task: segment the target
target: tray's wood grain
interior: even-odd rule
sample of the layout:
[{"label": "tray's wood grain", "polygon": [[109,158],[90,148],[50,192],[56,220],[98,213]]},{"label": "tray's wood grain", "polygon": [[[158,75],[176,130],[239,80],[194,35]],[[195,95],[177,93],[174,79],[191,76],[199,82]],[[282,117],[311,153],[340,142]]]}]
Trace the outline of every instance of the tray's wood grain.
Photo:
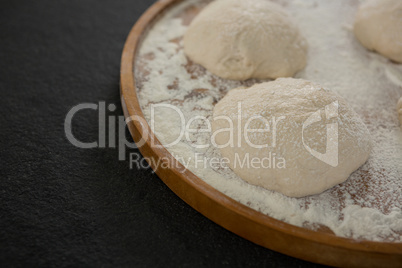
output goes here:
[{"label": "tray's wood grain", "polygon": [[[336,266],[361,267],[402,267],[402,243],[385,243],[353,240],[336,236],[324,231],[315,231],[291,225],[269,217],[237,202],[211,187],[183,166],[165,149],[152,132],[142,113],[136,93],[136,82],[134,78],[134,64],[137,52],[143,35],[155,19],[171,6],[183,0],[160,0],[147,10],[131,30],[124,47],[121,64],[121,100],[125,116],[128,122],[129,129],[142,154],[146,157],[154,160],[149,163],[166,185],[182,199],[196,210],[223,227],[242,237],[268,248],[294,257],[318,263]],[[171,168],[157,167],[153,164],[159,161],[168,161]]]}]

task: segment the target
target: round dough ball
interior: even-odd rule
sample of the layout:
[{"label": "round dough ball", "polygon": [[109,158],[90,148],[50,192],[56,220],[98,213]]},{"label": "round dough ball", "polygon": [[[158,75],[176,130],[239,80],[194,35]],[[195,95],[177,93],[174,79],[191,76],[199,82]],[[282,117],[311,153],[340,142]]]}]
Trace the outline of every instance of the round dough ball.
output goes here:
[{"label": "round dough ball", "polygon": [[291,197],[300,197],[320,193],[344,181],[368,159],[371,149],[371,138],[367,128],[358,115],[348,105],[344,99],[335,93],[319,85],[302,79],[281,78],[274,81],[258,84],[248,88],[233,89],[220,101],[216,105],[213,112],[212,131],[212,143],[219,148],[222,156],[231,168],[237,175],[248,183],[276,191]]},{"label": "round dough ball", "polygon": [[306,63],[307,45],[305,39],[301,36],[297,27],[293,24],[285,11],[278,5],[266,0],[255,0],[251,1],[239,0],[216,0],[203,9],[199,15],[193,20],[184,36],[184,52],[193,61],[201,65],[214,74],[226,79],[243,80],[251,78],[263,79],[293,76],[298,71],[305,67]]},{"label": "round dough ball", "polygon": [[371,50],[374,50],[394,61],[398,62],[402,62],[402,0],[368,0],[361,5],[357,13],[354,28],[354,33],[363,46]]}]

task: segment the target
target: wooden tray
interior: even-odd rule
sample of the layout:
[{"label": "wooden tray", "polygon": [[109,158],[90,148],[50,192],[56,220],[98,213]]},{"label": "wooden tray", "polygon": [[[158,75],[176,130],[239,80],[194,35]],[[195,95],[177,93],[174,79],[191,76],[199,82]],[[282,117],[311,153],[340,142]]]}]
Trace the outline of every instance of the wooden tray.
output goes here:
[{"label": "wooden tray", "polygon": [[[136,82],[134,76],[134,66],[137,50],[146,31],[159,16],[170,7],[184,0],[160,0],[148,9],[134,26],[129,34],[122,53],[121,72],[121,100],[125,118],[136,118],[128,123],[131,134],[137,143],[142,137],[147,141],[139,148],[144,157],[152,159],[149,163],[166,185],[182,199],[195,209],[216,223],[242,237],[267,248],[304,260],[335,266],[362,267],[402,267],[402,243],[388,243],[361,241],[339,237],[329,233],[324,230],[315,231],[288,224],[270,217],[245,206],[223,194],[206,183],[184,167],[162,145],[151,130],[141,110],[136,91]],[[156,168],[154,164],[160,161],[168,161],[167,166],[173,168]]]}]

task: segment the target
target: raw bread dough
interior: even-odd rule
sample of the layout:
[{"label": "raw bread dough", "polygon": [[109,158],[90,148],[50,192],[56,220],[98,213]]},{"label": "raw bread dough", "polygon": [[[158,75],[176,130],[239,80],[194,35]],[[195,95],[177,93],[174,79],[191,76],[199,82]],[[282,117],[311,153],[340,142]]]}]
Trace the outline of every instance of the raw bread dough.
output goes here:
[{"label": "raw bread dough", "polygon": [[282,7],[267,0],[255,0],[251,1],[239,0],[217,0],[206,6],[192,22],[184,36],[184,51],[191,60],[201,65],[214,74],[226,79],[243,80],[254,78],[265,79],[291,76],[306,66],[307,43]]},{"label": "raw bread dough", "polygon": [[[219,148],[222,156],[234,172],[248,183],[276,191],[291,197],[300,197],[319,193],[336,185],[343,182],[368,159],[371,149],[371,137],[365,125],[357,114],[348,105],[344,99],[335,93],[319,85],[302,79],[280,78],[274,81],[255,85],[249,88],[232,89],[214,108],[212,126],[212,143]],[[233,144],[227,143],[232,140]],[[231,128],[233,132],[227,131]]]},{"label": "raw bread dough", "polygon": [[402,128],[402,97],[401,97],[398,102],[397,107],[398,114],[401,128]]},{"label": "raw bread dough", "polygon": [[402,62],[402,0],[368,0],[361,5],[357,13],[354,28],[354,32],[357,38],[366,48],[376,51],[394,61],[398,62]]}]

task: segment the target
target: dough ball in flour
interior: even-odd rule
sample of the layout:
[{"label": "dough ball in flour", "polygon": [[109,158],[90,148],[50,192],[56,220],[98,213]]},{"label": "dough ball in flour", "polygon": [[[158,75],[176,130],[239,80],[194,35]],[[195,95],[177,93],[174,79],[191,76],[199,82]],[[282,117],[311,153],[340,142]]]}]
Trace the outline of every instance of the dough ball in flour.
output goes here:
[{"label": "dough ball in flour", "polygon": [[335,93],[319,85],[302,79],[280,78],[275,81],[257,84],[249,88],[233,89],[221,100],[214,106],[212,125],[212,143],[218,147],[222,156],[231,168],[237,175],[248,183],[276,191],[291,197],[300,197],[320,193],[344,181],[368,159],[371,149],[371,137],[365,125],[353,109],[349,107],[345,100]]},{"label": "dough ball in flour", "polygon": [[226,79],[243,80],[251,78],[263,79],[293,76],[298,71],[306,66],[307,43],[282,7],[267,0],[216,0],[204,8],[192,22],[184,36],[184,52],[193,61],[201,65],[214,74]]},{"label": "dough ball in flour", "polygon": [[354,28],[354,32],[357,38],[366,48],[376,51],[394,61],[398,62],[402,62],[402,0],[368,0],[361,5],[357,13]]}]

